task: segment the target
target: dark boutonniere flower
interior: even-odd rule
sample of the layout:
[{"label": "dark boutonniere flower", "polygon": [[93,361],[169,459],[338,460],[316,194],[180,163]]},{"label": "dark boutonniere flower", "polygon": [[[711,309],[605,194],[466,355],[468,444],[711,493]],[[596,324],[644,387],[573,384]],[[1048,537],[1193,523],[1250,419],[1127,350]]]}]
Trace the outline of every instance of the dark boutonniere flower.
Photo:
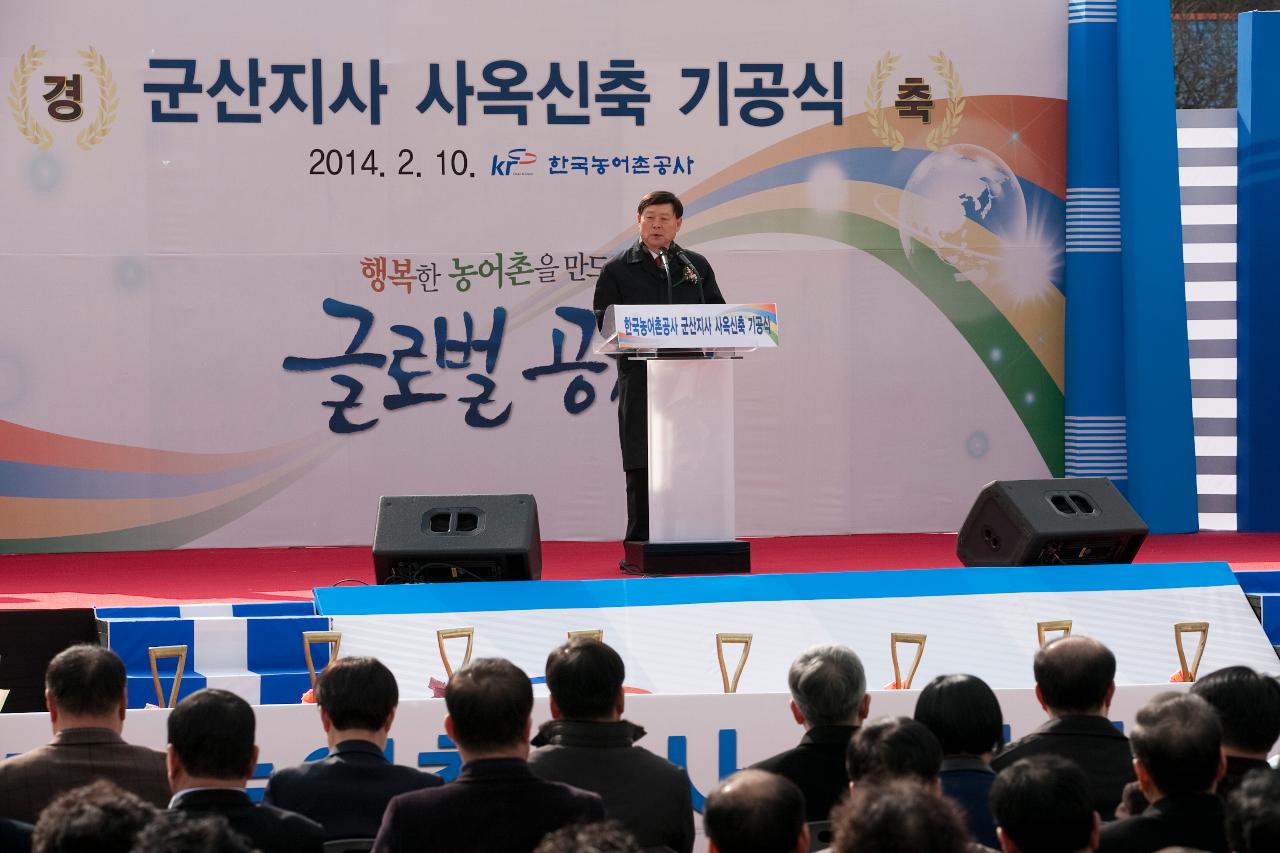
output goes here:
[{"label": "dark boutonniere flower", "polygon": [[698,275],[696,269],[691,265],[689,265],[684,267],[681,283],[687,282],[691,284],[697,284],[698,280]]}]

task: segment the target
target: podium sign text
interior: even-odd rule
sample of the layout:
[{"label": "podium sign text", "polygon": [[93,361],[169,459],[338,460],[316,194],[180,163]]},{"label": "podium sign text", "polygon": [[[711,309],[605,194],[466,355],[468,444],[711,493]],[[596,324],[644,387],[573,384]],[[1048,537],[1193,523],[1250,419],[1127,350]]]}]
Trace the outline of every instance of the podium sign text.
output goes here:
[{"label": "podium sign text", "polygon": [[604,342],[598,351],[645,350],[672,348],[708,348],[741,349],[777,348],[779,332],[776,303],[744,304],[614,305],[606,316],[603,332]]}]

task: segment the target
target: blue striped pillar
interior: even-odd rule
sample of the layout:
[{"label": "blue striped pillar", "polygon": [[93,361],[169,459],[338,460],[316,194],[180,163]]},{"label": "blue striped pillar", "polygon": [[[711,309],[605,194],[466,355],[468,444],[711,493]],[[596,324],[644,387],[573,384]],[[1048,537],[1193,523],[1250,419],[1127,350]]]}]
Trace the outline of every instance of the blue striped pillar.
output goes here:
[{"label": "blue striped pillar", "polygon": [[1237,227],[1238,371],[1238,521],[1240,530],[1280,530],[1280,278],[1280,120],[1275,101],[1280,85],[1280,12],[1251,12],[1240,15],[1238,23],[1238,223]]},{"label": "blue striped pillar", "polygon": [[1065,365],[1065,471],[1068,477],[1108,476],[1125,492],[1127,478],[1126,425],[1124,400],[1121,271],[1121,205],[1118,152],[1117,17],[1116,0],[1071,0],[1068,4],[1068,112],[1065,268],[1066,274]]},{"label": "blue striped pillar", "polygon": [[1168,0],[1122,0],[1119,7],[1117,73],[1126,97],[1119,118],[1120,191],[1125,203],[1121,210],[1125,405],[1128,442],[1128,499],[1154,533],[1192,532],[1198,529],[1197,497],[1183,259],[1171,20]]}]

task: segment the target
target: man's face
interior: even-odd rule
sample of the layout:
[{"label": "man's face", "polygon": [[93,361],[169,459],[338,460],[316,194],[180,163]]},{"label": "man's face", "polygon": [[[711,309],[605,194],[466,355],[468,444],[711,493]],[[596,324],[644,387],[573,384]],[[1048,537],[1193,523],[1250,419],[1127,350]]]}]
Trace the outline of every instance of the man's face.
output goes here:
[{"label": "man's face", "polygon": [[637,220],[640,239],[649,250],[655,252],[667,247],[673,242],[682,224],[682,218],[676,216],[673,203],[648,205],[638,216]]}]

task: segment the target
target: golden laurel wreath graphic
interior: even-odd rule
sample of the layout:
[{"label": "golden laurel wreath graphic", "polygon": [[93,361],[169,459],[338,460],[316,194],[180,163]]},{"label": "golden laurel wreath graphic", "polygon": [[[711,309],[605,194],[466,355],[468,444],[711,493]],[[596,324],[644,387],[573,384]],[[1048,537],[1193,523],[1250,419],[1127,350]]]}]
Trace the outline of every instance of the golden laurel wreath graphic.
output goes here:
[{"label": "golden laurel wreath graphic", "polygon": [[953,62],[941,50],[935,55],[930,57],[935,69],[947,85],[948,108],[942,122],[930,132],[926,140],[926,145],[930,150],[935,151],[946,145],[956,132],[962,119],[965,106],[965,100],[961,83]]},{"label": "golden laurel wreath graphic", "polygon": [[877,63],[866,90],[865,104],[868,120],[875,135],[882,143],[893,151],[901,150],[905,141],[902,133],[890,125],[884,115],[881,103],[884,85],[892,74],[895,65],[901,57],[887,51]]},{"label": "golden laurel wreath graphic", "polygon": [[47,51],[40,50],[33,44],[20,58],[10,83],[8,102],[11,108],[11,113],[22,135],[30,142],[43,150],[50,148],[53,141],[53,136],[30,115],[27,94],[27,85],[30,78],[40,66]]},{"label": "golden laurel wreath graphic", "polygon": [[[11,109],[11,114],[24,138],[41,149],[48,150],[53,144],[53,135],[31,115],[27,93],[30,79],[41,65],[48,52],[32,45],[19,59],[10,82],[8,102]],[[77,135],[77,144],[84,150],[89,150],[104,140],[114,124],[119,103],[117,86],[110,69],[99,52],[93,46],[78,52],[96,81],[98,88],[98,114],[90,124]]]},{"label": "golden laurel wreath graphic", "polygon": [[86,151],[100,143],[108,134],[115,120],[116,110],[118,106],[117,87],[111,71],[100,54],[91,45],[87,51],[79,51],[80,56],[85,59],[86,66],[93,75],[98,85],[99,97],[99,109],[98,114],[90,125],[77,135],[77,145]]},{"label": "golden laurel wreath graphic", "polygon": [[[906,142],[903,134],[890,124],[881,105],[884,86],[890,78],[901,56],[887,51],[877,63],[867,86],[864,104],[872,131],[879,141],[893,151],[900,151]],[[926,139],[926,147],[935,152],[947,144],[957,131],[962,120],[965,103],[961,82],[953,62],[940,50],[936,55],[930,57],[936,70],[947,86],[948,107],[941,123],[931,130]]]}]

